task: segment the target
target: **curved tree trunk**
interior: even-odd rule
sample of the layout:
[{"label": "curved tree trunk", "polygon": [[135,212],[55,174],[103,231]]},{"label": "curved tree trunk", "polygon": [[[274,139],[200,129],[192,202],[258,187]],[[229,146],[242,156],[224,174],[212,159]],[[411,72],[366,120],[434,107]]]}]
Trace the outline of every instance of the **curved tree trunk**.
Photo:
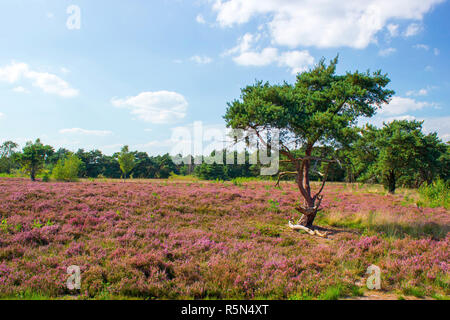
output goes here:
[{"label": "curved tree trunk", "polygon": [[[303,161],[299,171],[299,177],[297,181],[298,186],[303,196],[305,205],[304,207],[296,208],[302,215],[299,221],[298,220],[298,225],[301,225],[305,227],[312,228],[314,220],[316,216],[319,206],[316,206],[314,197],[311,195],[310,178],[309,179],[310,161],[312,161],[308,159]],[[312,146],[308,145],[305,151],[305,154],[307,158],[311,157],[312,151]]]},{"label": "curved tree trunk", "polygon": [[318,210],[315,210],[314,212],[308,215],[303,214],[298,222],[298,224],[306,227],[311,228],[313,227],[313,223],[314,221]]}]

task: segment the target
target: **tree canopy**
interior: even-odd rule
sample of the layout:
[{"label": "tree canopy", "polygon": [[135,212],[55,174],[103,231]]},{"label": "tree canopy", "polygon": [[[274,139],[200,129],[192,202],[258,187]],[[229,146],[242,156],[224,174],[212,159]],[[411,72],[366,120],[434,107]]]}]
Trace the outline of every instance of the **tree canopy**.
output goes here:
[{"label": "tree canopy", "polygon": [[124,179],[126,179],[131,170],[135,167],[135,156],[130,151],[129,153],[129,148],[128,146],[124,146],[118,156],[118,161],[119,163],[121,171],[122,169]]},{"label": "tree canopy", "polygon": [[[280,143],[279,152],[286,157],[295,167],[295,171],[285,174],[295,174],[300,192],[304,200],[304,205],[297,209],[303,214],[299,221],[301,225],[311,227],[320,204],[323,185],[316,194],[312,193],[310,185],[310,169],[313,151],[318,145],[339,148],[347,145],[354,139],[356,123],[359,117],[371,117],[383,105],[389,103],[394,91],[385,88],[390,82],[388,76],[379,71],[373,73],[348,72],[344,75],[336,75],[336,68],[338,61],[338,56],[327,66],[323,58],[312,70],[298,74],[295,84],[284,83],[279,85],[273,85],[259,81],[242,89],[240,98],[229,103],[224,118],[228,127],[235,129],[252,130],[258,138],[268,149],[273,148],[263,138],[261,133],[265,130],[280,130]],[[303,148],[304,154],[301,158],[297,158],[292,151],[299,146]],[[330,159],[321,159],[321,161],[334,161]]]},{"label": "tree canopy", "polygon": [[49,157],[54,153],[54,148],[48,145],[43,145],[38,138],[34,143],[30,141],[25,144],[27,145],[23,148],[23,152],[20,156],[20,161],[22,165],[25,172],[29,173],[32,181],[35,181],[37,175],[43,168],[45,160]]},{"label": "tree canopy", "polygon": [[444,171],[442,159],[446,156],[447,150],[447,146],[438,138],[436,133],[425,135],[422,130],[423,122],[402,120],[395,120],[390,123],[385,123],[381,129],[369,125],[364,128],[361,136],[354,145],[354,156],[352,158],[358,168],[363,171],[360,180],[365,181],[370,180],[383,183],[385,187],[390,193],[394,193],[398,184],[414,187],[418,187],[425,182],[430,184],[434,178]]}]

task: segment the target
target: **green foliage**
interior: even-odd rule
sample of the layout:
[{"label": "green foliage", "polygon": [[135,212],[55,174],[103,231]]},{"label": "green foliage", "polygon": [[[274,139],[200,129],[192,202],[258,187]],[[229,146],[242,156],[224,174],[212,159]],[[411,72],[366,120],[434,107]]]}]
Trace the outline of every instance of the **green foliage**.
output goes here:
[{"label": "green foliage", "polygon": [[43,227],[43,225],[40,221],[39,219],[35,219],[33,222],[32,227],[34,229],[39,229]]},{"label": "green foliage", "polygon": [[49,177],[48,173],[45,173],[42,179],[42,182],[49,182],[50,180],[50,175]]},{"label": "green foliage", "polygon": [[18,146],[19,145],[11,141],[5,141],[0,147],[0,173],[3,173],[10,174],[13,169],[17,168],[16,160],[17,156],[16,150]]},{"label": "green foliage", "polygon": [[[394,92],[385,88],[391,80],[379,71],[372,73],[348,72],[344,75],[336,75],[336,68],[338,61],[338,56],[327,66],[323,58],[312,70],[298,74],[295,84],[286,83],[273,85],[259,81],[242,89],[240,98],[229,103],[224,118],[229,128],[245,130],[268,149],[272,148],[269,140],[277,129],[279,134],[280,154],[287,157],[292,165],[296,164],[295,171],[299,189],[307,207],[314,208],[319,194],[313,194],[310,186],[311,176],[311,158],[318,146],[326,151],[322,158],[329,158],[340,154],[354,141],[356,134],[356,123],[359,117],[370,117],[374,115],[377,109],[389,101]],[[293,145],[300,146],[300,155],[309,158],[303,160],[300,167],[296,165],[297,152],[289,150]],[[265,142],[264,133],[268,134]],[[308,225],[314,222],[308,220]]]},{"label": "green foliage", "polygon": [[444,182],[441,178],[431,184],[423,184],[419,189],[419,193],[422,197],[421,201],[418,202],[418,206],[427,207],[444,207],[449,210],[450,206],[449,182]]},{"label": "green foliage", "polygon": [[118,156],[118,160],[120,167],[120,168],[123,173],[123,178],[126,179],[128,174],[132,171],[135,166],[135,158],[133,153],[129,152],[129,150],[128,146],[124,146]]},{"label": "green foliage", "polygon": [[79,172],[82,162],[76,155],[71,154],[67,158],[58,160],[57,165],[53,168],[52,175],[55,180],[68,182],[73,181],[77,181]]},{"label": "green foliage", "polygon": [[369,182],[381,182],[390,193],[394,193],[399,185],[411,187],[417,187],[424,182],[431,183],[442,171],[442,157],[448,150],[435,133],[425,135],[422,131],[422,122],[401,120],[396,120],[390,123],[385,123],[382,129],[378,129],[369,125],[362,130],[362,134],[355,144],[352,161],[357,172],[360,176],[359,180]]},{"label": "green foliage", "polygon": [[45,161],[54,153],[54,149],[50,146],[42,144],[38,138],[34,143],[28,141],[26,145],[23,149],[23,153],[19,157],[19,161],[22,165],[22,169],[29,174],[32,181],[35,181],[37,175],[43,168]]},{"label": "green foliage", "polygon": [[4,232],[8,232],[9,226],[7,220],[8,219],[2,219],[2,221],[0,223],[0,230]]},{"label": "green foliage", "polygon": [[297,75],[297,82],[293,85],[286,83],[279,85],[272,85],[260,81],[255,84],[242,89],[241,99],[229,103],[224,119],[229,127],[246,130],[252,128],[256,130],[263,128],[277,128],[284,131],[280,138],[282,143],[286,145],[293,141],[302,142],[313,147],[318,141],[323,144],[334,143],[346,143],[351,132],[349,129],[360,116],[372,117],[377,107],[389,101],[394,91],[382,89],[391,81],[379,71],[372,74],[356,72],[343,75],[336,75],[337,57],[327,67],[323,58],[314,69]]},{"label": "green foliage", "polygon": [[269,199],[268,201],[269,205],[269,210],[276,212],[279,212],[279,205],[280,205],[278,201],[276,200]]}]

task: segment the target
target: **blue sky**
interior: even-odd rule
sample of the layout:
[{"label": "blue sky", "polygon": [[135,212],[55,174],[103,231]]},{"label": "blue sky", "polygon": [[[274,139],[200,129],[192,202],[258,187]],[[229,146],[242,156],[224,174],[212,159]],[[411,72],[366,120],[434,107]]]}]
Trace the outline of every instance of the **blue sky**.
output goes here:
[{"label": "blue sky", "polygon": [[[351,1],[321,0],[207,0],[203,1],[85,0],[2,0],[0,4],[0,141],[13,140],[22,144],[40,137],[44,143],[73,150],[98,148],[109,155],[124,145],[154,154],[170,151],[173,145],[172,130],[201,120],[206,127],[224,128],[223,118],[227,102],[239,97],[241,88],[257,79],[273,82],[294,81],[296,72],[308,69],[323,56],[328,60],[340,53],[338,72],[380,69],[391,76],[391,88],[397,92],[391,104],[383,108],[371,122],[377,124],[396,118],[425,120],[425,130],[437,132],[443,140],[450,140],[450,18],[450,2],[443,0],[359,0]],[[79,20],[76,11],[67,10],[74,4],[80,11]]]}]

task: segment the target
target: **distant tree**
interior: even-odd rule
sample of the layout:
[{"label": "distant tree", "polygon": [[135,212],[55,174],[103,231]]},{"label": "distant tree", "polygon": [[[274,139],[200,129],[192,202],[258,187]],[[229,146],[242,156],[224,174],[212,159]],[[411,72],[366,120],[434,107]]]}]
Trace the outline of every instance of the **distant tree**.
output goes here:
[{"label": "distant tree", "polygon": [[108,178],[113,178],[115,179],[123,177],[123,173],[120,167],[120,165],[117,159],[119,154],[120,153],[117,153],[112,156],[108,156],[104,155],[101,159],[102,167],[103,169],[100,175]]},{"label": "distant tree", "polygon": [[106,162],[105,164],[105,157],[100,150],[93,150],[86,153],[83,149],[79,149],[76,154],[76,155],[83,163],[80,168],[79,177],[88,177],[95,178],[99,176],[100,174],[104,174]]},{"label": "distant tree", "polygon": [[123,178],[127,180],[127,176],[135,166],[135,158],[133,153],[129,152],[129,150],[128,146],[124,146],[118,156],[118,160],[120,167],[120,168],[123,173]]},{"label": "distant tree", "polygon": [[440,165],[439,175],[441,179],[443,179],[445,182],[450,183],[450,141],[449,141],[445,144],[446,148],[445,154],[444,152],[439,159]]},{"label": "distant tree", "polygon": [[35,143],[31,142],[27,142],[23,150],[22,154],[20,154],[19,160],[22,166],[23,170],[29,174],[32,181],[35,181],[37,175],[43,168],[44,164],[47,159],[53,155],[54,151],[53,147],[47,145],[43,145],[38,138]]},{"label": "distant tree", "polygon": [[68,154],[65,159],[60,159],[57,163],[52,172],[53,178],[58,181],[64,181],[68,182],[73,181],[77,181],[79,172],[83,162],[74,154]]},{"label": "distant tree", "polygon": [[411,187],[418,187],[425,182],[429,184],[438,176],[442,169],[442,164],[441,159],[445,155],[447,148],[438,137],[436,133],[425,135],[422,131],[422,126],[423,122],[402,120],[403,121],[396,120],[390,123],[385,123],[381,129],[378,129],[373,126],[367,126],[362,132],[362,136],[356,145],[355,156],[357,164],[366,163],[368,164],[361,178],[364,181],[370,180],[383,183],[388,192],[394,194],[397,187],[400,185]]},{"label": "distant tree", "polygon": [[60,148],[50,156],[48,157],[47,162],[51,164],[51,165],[55,165],[58,161],[62,159],[63,160],[69,155],[71,154],[70,150],[64,148]]},{"label": "distant tree", "polygon": [[136,160],[136,165],[133,170],[133,177],[138,178],[155,178],[157,170],[157,166],[153,159],[145,152],[134,152],[134,156]]},{"label": "distant tree", "polygon": [[[304,201],[304,205],[296,208],[302,214],[296,226],[291,226],[315,234],[321,234],[313,230],[313,223],[323,198],[321,194],[327,178],[324,172],[323,183],[317,192],[313,193],[310,183],[310,172],[312,162],[316,160],[327,163],[333,163],[336,159],[331,159],[332,155],[318,159],[313,156],[313,152],[318,145],[329,146],[334,150],[348,144],[352,135],[358,118],[362,116],[369,117],[373,116],[377,108],[389,101],[394,92],[384,89],[391,80],[379,71],[372,73],[348,72],[344,75],[336,75],[336,67],[338,60],[337,56],[327,67],[323,58],[313,70],[298,74],[295,85],[285,83],[278,85],[260,82],[242,89],[240,99],[229,103],[224,118],[228,127],[235,129],[252,130],[256,135],[258,140],[269,150],[273,147],[263,136],[263,131],[276,129],[280,130],[280,154],[286,157],[295,168],[294,172],[282,172],[279,177],[290,174],[295,176],[300,193]],[[298,157],[291,151],[297,145],[303,146],[304,155]]]},{"label": "distant tree", "polygon": [[165,154],[162,156],[157,156],[152,158],[156,165],[157,170],[156,173],[156,178],[163,179],[165,179],[169,177],[171,173],[173,173],[178,174],[179,172],[177,167],[173,161],[172,162],[172,158],[169,154]]},{"label": "distant tree", "polygon": [[0,147],[0,173],[7,173],[9,174],[14,167],[15,163],[16,153],[16,149],[18,148],[18,144],[12,141],[5,141]]}]

